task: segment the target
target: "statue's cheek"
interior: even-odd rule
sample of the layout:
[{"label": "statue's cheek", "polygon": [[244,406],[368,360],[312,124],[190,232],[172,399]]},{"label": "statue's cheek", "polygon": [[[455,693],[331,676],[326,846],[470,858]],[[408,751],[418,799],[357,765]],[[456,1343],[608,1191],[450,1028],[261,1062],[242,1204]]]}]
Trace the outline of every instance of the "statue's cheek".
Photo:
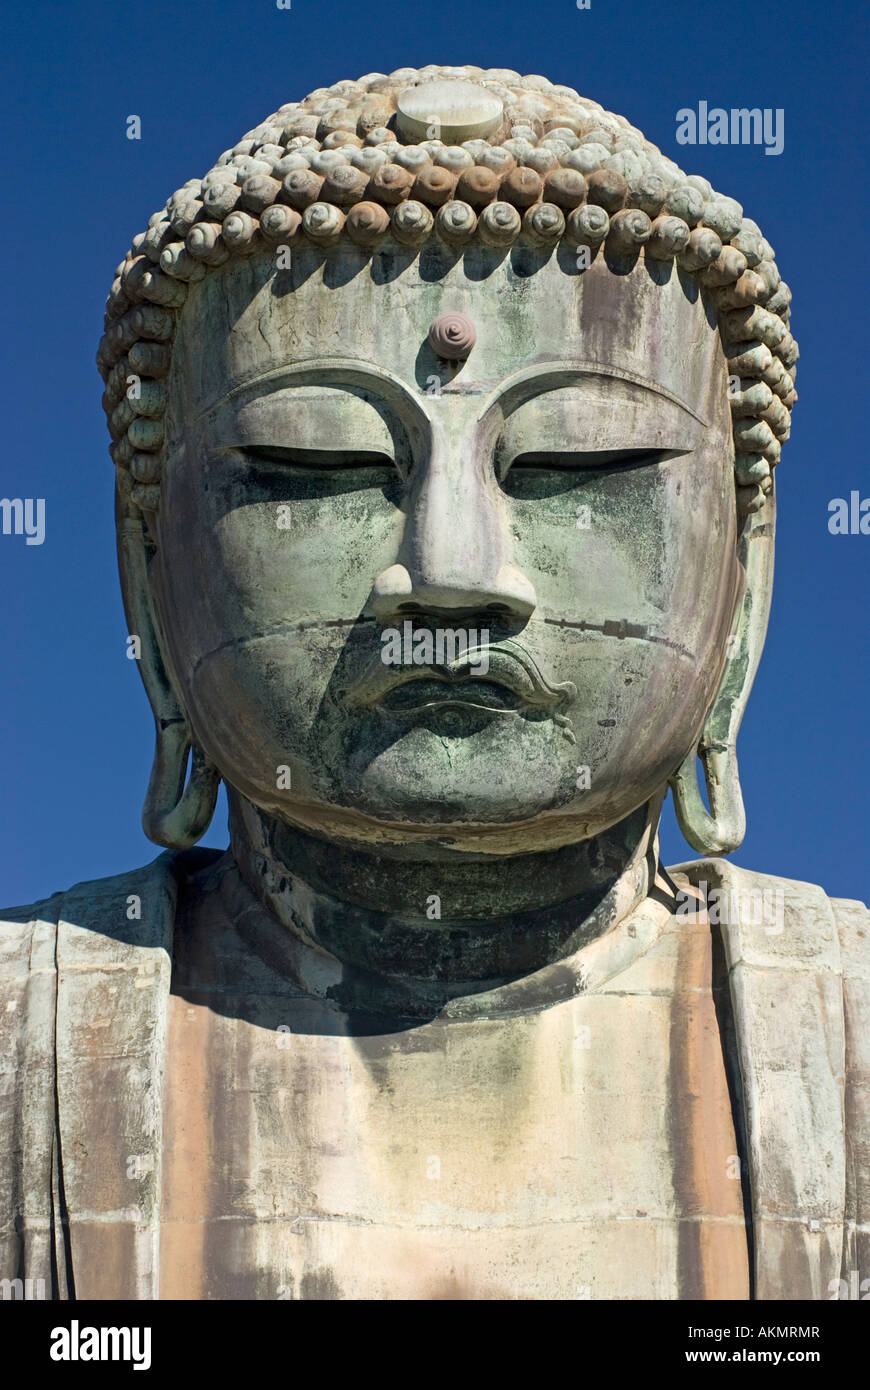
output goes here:
[{"label": "statue's cheek", "polygon": [[339,478],[291,469],[251,467],[242,459],[224,455],[200,470],[174,479],[167,490],[160,559],[167,591],[166,608],[180,648],[194,662],[219,645],[299,623],[349,623],[361,614],[376,575],[396,558],[404,525],[400,479],[381,470],[357,469]]}]

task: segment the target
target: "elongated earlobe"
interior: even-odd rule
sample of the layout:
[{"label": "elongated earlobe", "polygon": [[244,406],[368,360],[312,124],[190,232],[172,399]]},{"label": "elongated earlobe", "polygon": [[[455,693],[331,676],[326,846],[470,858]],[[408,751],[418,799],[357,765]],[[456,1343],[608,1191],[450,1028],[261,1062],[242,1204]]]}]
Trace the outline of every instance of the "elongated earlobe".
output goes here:
[{"label": "elongated earlobe", "polygon": [[[145,534],[142,515],[119,490],[118,505],[121,512],[118,521],[119,566],[130,632],[140,638],[140,669],[155,719],[156,743],[154,760],[141,820],[147,836],[157,844],[177,850],[189,848],[205,833],[212,819],[221,776],[195,742],[185,713],[168,672],[148,584]],[[187,778],[188,755],[192,753],[190,774]]]},{"label": "elongated earlobe", "polygon": [[[700,746],[696,755],[694,749],[670,780],[676,815],[681,831],[692,848],[703,854],[726,854],[739,847],[745,835],[746,821],[735,746],[713,749]],[[700,791],[697,773],[697,758],[702,762],[710,809],[705,807]]]},{"label": "elongated earlobe", "polygon": [[[747,518],[738,548],[738,555],[746,575],[745,589],[729,639],[729,657],[697,747],[693,748],[670,779],[677,821],[686,840],[700,854],[726,854],[737,848],[745,837],[746,821],[736,753],[737,737],[762,652],[768,621],[772,587],[775,519],[775,500],[771,493],[762,507]],[[710,810],[705,807],[698,782],[697,758],[702,762]]]},{"label": "elongated earlobe", "polygon": [[[188,848],[197,842],[206,831],[213,816],[220,780],[219,774],[195,743],[191,744],[186,722],[182,720],[164,727],[158,722],[154,762],[142,814],[142,822],[146,835],[155,843],[178,850]],[[186,777],[188,756],[192,748],[190,776]]]}]

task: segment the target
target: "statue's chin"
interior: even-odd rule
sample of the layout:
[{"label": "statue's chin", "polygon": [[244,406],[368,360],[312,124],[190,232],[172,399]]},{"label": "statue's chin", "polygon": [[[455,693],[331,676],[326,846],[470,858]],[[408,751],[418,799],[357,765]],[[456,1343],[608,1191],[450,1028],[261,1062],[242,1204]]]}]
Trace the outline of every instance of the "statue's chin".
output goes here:
[{"label": "statue's chin", "polygon": [[501,857],[556,850],[591,838],[598,833],[597,829],[588,834],[586,825],[562,817],[552,820],[477,823],[473,824],[453,822],[446,819],[415,823],[381,819],[342,807],[307,805],[293,808],[293,814],[284,813],[276,817],[290,828],[360,851],[377,850],[378,854],[448,862],[464,855]]},{"label": "statue's chin", "polygon": [[457,854],[510,855],[544,852],[595,838],[639,810],[637,804],[600,803],[594,815],[577,801],[560,800],[558,789],[535,788],[535,796],[499,798],[492,788],[472,787],[464,800],[459,781],[441,789],[440,800],[431,793],[421,800],[420,788],[389,783],[381,787],[383,798],[372,795],[344,804],[295,798],[278,806],[257,801],[261,812],[289,828],[362,850],[376,847],[380,853],[448,860]]},{"label": "statue's chin", "polygon": [[438,725],[419,719],[399,729],[363,721],[337,738],[326,729],[318,745],[319,765],[304,757],[288,758],[286,789],[262,784],[261,767],[277,761],[277,751],[254,759],[249,748],[240,744],[232,763],[225,759],[219,765],[227,783],[274,821],[330,841],[400,853],[417,848],[422,855],[477,853],[507,855],[551,850],[592,839],[620,823],[664,789],[670,768],[680,760],[675,754],[667,766],[660,755],[642,758],[635,742],[632,778],[625,777],[626,752],[623,739],[605,743],[612,730],[584,729],[576,720],[577,739],[565,720],[495,717],[449,732],[445,711],[438,711]]},{"label": "statue's chin", "polygon": [[417,824],[494,824],[531,819],[566,806],[575,797],[576,749],[554,731],[552,724],[527,725],[521,721],[494,719],[470,733],[450,736],[444,723],[445,715],[439,716],[438,726],[419,724],[369,758],[361,748],[350,761],[351,803],[367,815]]}]

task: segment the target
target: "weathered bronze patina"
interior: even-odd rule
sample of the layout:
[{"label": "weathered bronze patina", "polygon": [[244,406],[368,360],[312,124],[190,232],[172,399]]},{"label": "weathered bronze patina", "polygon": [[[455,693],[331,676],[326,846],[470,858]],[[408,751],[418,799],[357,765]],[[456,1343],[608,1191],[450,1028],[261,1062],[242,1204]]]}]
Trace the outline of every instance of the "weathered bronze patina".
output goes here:
[{"label": "weathered bronze patina", "polygon": [[[734,747],[766,631],[771,587],[776,467],[797,393],[789,295],[759,228],[699,176],[686,176],[625,122],[566,88],[501,70],[426,68],[344,82],[279,111],[167,202],[117,271],[100,355],[117,477],[120,578],[158,733],[143,823],[166,852],[152,865],[7,914],[0,1023],[9,1032],[0,1270],[45,1279],[56,1297],[338,1299],[825,1298],[867,1265],[870,1135],[857,1045],[870,1015],[866,908],[708,857],[665,871],[656,828],[669,783],[687,839],[704,856],[736,849],[746,828]],[[220,779],[229,791],[231,844],[225,855],[192,848],[209,824]]]}]

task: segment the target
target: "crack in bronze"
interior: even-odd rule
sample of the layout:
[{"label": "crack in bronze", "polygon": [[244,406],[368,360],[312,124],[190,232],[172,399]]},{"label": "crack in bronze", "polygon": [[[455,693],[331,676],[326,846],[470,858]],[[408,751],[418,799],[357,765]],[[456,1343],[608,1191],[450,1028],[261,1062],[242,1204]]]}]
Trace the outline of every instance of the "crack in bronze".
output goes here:
[{"label": "crack in bronze", "polygon": [[267,637],[290,631],[302,632],[312,628],[351,628],[377,622],[373,616],[359,616],[353,619],[319,619],[292,621],[282,621],[269,626],[259,632],[228,639],[198,658],[193,668],[192,676],[196,675],[203,663],[220,653],[226,650],[247,645]]},{"label": "crack in bronze", "polygon": [[693,660],[695,655],[681,644],[670,639],[650,633],[644,625],[630,623],[627,619],[607,620],[602,624],[579,620],[544,618],[539,620],[546,624],[564,628],[569,628],[585,631],[593,631],[620,639],[633,638],[665,646]]},{"label": "crack in bronze", "polygon": [[[627,620],[606,620],[600,624],[582,620],[571,620],[564,618],[538,618],[532,620],[561,628],[595,632],[621,640],[631,638],[665,646],[694,661],[694,654],[678,642],[650,633],[644,625],[631,623]],[[281,622],[254,634],[249,634],[245,637],[229,639],[198,659],[193,669],[194,676],[202,663],[222,651],[286,631],[303,632],[310,629],[323,628],[354,628],[380,621],[372,616],[358,616],[354,618],[317,619]]]}]

